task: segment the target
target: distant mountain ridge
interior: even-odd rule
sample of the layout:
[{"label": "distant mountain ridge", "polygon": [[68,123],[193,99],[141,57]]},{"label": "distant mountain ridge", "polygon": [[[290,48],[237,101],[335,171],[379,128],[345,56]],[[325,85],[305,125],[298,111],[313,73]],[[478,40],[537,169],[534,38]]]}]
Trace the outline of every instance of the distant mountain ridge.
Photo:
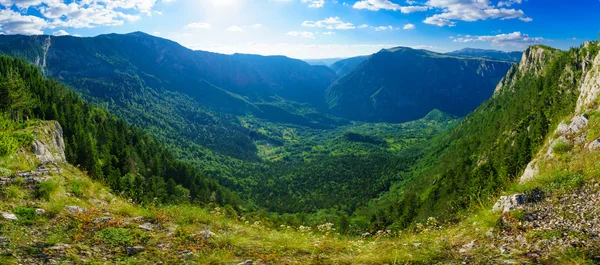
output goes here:
[{"label": "distant mountain ridge", "polygon": [[349,119],[369,121],[401,122],[421,118],[434,109],[459,116],[463,116],[473,110],[492,95],[497,83],[508,71],[513,63],[479,58],[467,58],[403,47],[397,47],[390,49],[385,49],[371,56],[333,83],[326,91],[326,100],[331,111],[336,114]]},{"label": "distant mountain ridge", "polygon": [[498,60],[507,61],[516,63],[520,62],[523,53],[519,51],[507,52],[495,50],[481,49],[467,48],[447,53],[447,55],[467,57],[478,58],[482,58]]},{"label": "distant mountain ridge", "polygon": [[342,77],[343,76],[350,71],[366,60],[369,56],[356,56],[358,57],[354,57],[341,60],[336,62],[329,67],[335,72],[338,77]]}]

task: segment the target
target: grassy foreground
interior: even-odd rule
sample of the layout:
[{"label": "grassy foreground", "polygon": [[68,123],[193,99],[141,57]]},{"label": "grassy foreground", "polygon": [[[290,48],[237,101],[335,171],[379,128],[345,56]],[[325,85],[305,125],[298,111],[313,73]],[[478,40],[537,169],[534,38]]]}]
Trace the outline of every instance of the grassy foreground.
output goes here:
[{"label": "grassy foreground", "polygon": [[[596,227],[596,206],[600,206],[597,184],[600,156],[584,147],[575,145],[568,148],[556,148],[555,158],[541,166],[540,177],[525,185],[516,185],[510,188],[511,192],[528,192],[540,190],[546,195],[544,201],[528,205],[519,210],[504,214],[490,212],[492,200],[474,206],[454,223],[440,223],[433,219],[402,232],[382,231],[360,235],[340,235],[332,224],[322,224],[316,227],[271,226],[267,220],[248,220],[229,209],[212,206],[176,205],[136,205],[117,195],[72,165],[58,164],[59,170],[49,172],[50,178],[35,184],[23,177],[15,177],[15,173],[35,171],[41,163],[27,148],[0,158],[0,176],[11,181],[1,185],[0,212],[15,214],[18,220],[0,219],[0,264],[237,264],[251,259],[254,264],[503,264],[511,263],[578,264],[592,264],[598,261],[597,240],[593,229],[583,229],[550,225],[540,229],[540,224],[553,223],[561,216],[570,218],[568,207],[547,219],[530,219],[531,214],[582,202],[577,200],[564,201],[565,195],[577,193],[585,197],[584,203],[598,203],[590,205],[590,211],[582,211],[583,220],[591,223],[590,227]],[[46,122],[34,122],[28,127],[14,129],[10,132],[39,137],[33,130]],[[600,121],[598,112],[590,115],[590,123],[596,127]],[[591,131],[587,138],[597,137],[599,133]]]}]

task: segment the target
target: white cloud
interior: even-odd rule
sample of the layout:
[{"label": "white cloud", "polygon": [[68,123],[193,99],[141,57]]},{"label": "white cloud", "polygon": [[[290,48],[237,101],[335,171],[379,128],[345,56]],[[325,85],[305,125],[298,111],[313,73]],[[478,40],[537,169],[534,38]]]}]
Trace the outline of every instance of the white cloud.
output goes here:
[{"label": "white cloud", "polygon": [[261,29],[262,28],[262,24],[255,24],[251,26],[253,27],[251,28],[256,29]]},{"label": "white cloud", "polygon": [[[101,26],[112,26],[121,25],[127,22],[133,22],[141,19],[141,14],[145,14],[148,16],[161,13],[153,10],[157,1],[166,2],[171,2],[174,0],[83,0],[77,1],[55,0],[0,0],[0,4],[4,6],[3,15],[2,31],[6,33],[21,34],[42,34],[44,29],[50,29],[59,27],[82,28],[91,28]],[[24,11],[28,9],[34,9],[39,15],[33,16],[16,13],[9,8],[14,7]]]},{"label": "white cloud", "polygon": [[342,21],[339,17],[330,17],[323,20],[317,21],[304,21],[301,25],[305,27],[314,27],[325,28],[331,30],[335,29],[340,30],[344,30],[353,29],[357,28],[351,23],[346,22]]},{"label": "white cloud", "polygon": [[325,2],[325,0],[301,0],[302,3],[309,3],[309,8],[320,8],[324,6]]},{"label": "white cloud", "polygon": [[414,30],[416,28],[414,24],[408,23],[410,24],[405,24],[403,27],[404,30]]},{"label": "white cloud", "polygon": [[244,30],[240,27],[236,25],[233,25],[226,29],[226,31],[235,32],[240,32]]},{"label": "white cloud", "polygon": [[505,1],[502,1],[498,2],[497,6],[500,7],[507,6],[507,7],[511,6],[515,4],[520,4],[524,1],[520,0],[509,0]]},{"label": "white cloud", "polygon": [[334,35],[337,33],[330,31],[326,32],[321,33],[324,35]]},{"label": "white cloud", "polygon": [[312,39],[315,39],[314,33],[312,32],[303,32],[295,31],[291,31],[287,33],[287,35],[296,37],[300,37]]},{"label": "white cloud", "polygon": [[[353,6],[354,9],[365,9],[373,11],[378,11],[382,9],[385,10],[400,11],[403,13],[410,13],[422,11],[426,11],[430,8],[426,6],[402,6],[392,2],[389,0],[363,0],[356,2]],[[407,1],[408,4],[414,4],[414,1]]]},{"label": "white cloud", "polygon": [[64,30],[60,30],[53,32],[52,35],[55,36],[65,36],[70,35],[69,33]]},{"label": "white cloud", "polygon": [[520,47],[524,47],[544,41],[544,38],[540,37],[531,37],[527,34],[523,34],[520,32],[512,32],[514,33],[505,34],[481,36],[474,36],[468,35],[461,37],[454,38],[453,42],[461,43],[480,42],[488,42],[495,46],[505,47],[506,46]]},{"label": "white cloud", "polygon": [[358,28],[363,29],[363,28],[367,28],[370,26],[366,24],[361,24],[363,25],[358,26]]},{"label": "white cloud", "polygon": [[[425,4],[430,7],[441,11],[442,13],[427,17],[423,23],[440,26],[455,26],[457,20],[470,22],[489,19],[519,19],[526,22],[532,21],[532,19],[526,16],[522,10],[492,7],[490,0],[430,0]],[[514,3],[520,3],[520,1],[511,1]]]},{"label": "white cloud", "polygon": [[381,31],[389,30],[393,30],[397,29],[395,28],[390,25],[391,26],[384,26],[374,27],[375,31]]},{"label": "white cloud", "polygon": [[43,29],[51,27],[46,20],[38,17],[34,16],[23,15],[14,11],[5,9],[6,10],[0,10],[0,29],[3,33],[8,34],[15,34],[38,35],[43,34]]},{"label": "white cloud", "polygon": [[208,23],[204,22],[196,22],[188,24],[183,28],[186,29],[211,29],[212,25]]}]

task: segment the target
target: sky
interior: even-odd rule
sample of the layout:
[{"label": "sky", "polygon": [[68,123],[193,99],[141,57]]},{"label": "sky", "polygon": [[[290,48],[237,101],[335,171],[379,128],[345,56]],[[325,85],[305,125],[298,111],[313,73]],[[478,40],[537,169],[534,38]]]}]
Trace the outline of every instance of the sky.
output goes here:
[{"label": "sky", "polygon": [[0,0],[0,33],[34,35],[44,34],[89,37],[110,33],[126,33],[138,31],[173,40],[189,48],[230,54],[235,53],[247,53],[267,55],[284,55],[299,59],[342,58],[375,53],[383,48],[402,46],[447,52],[467,47],[509,51],[522,50],[533,44],[543,44],[562,49],[578,46],[585,41],[598,39],[600,30],[600,0],[347,0]]}]

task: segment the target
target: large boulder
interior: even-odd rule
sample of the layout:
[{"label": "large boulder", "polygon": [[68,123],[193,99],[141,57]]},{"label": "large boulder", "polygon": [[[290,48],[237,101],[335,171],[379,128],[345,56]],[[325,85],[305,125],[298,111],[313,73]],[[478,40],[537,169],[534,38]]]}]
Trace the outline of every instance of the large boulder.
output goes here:
[{"label": "large boulder", "polygon": [[507,213],[516,209],[527,202],[527,196],[523,194],[516,194],[508,196],[503,196],[497,201],[492,210],[492,211],[497,212],[501,211],[503,213]]},{"label": "large boulder", "polygon": [[599,138],[595,140],[588,145],[589,150],[592,151],[600,151],[600,138]]},{"label": "large boulder", "polygon": [[521,175],[520,182],[523,183],[524,183],[536,177],[539,173],[539,168],[537,159],[534,159],[528,164],[522,176]]},{"label": "large boulder", "polygon": [[49,163],[58,162],[62,163],[66,162],[65,151],[65,146],[63,136],[63,131],[61,126],[57,121],[52,121],[47,123],[38,130],[36,131],[38,135],[32,144],[32,150],[41,163]]},{"label": "large boulder", "polygon": [[572,119],[569,125],[564,122],[562,122],[557,128],[555,132],[556,133],[562,135],[569,134],[573,134],[581,132],[588,124],[588,116],[585,114],[581,114],[583,115],[578,115],[573,118]]}]

